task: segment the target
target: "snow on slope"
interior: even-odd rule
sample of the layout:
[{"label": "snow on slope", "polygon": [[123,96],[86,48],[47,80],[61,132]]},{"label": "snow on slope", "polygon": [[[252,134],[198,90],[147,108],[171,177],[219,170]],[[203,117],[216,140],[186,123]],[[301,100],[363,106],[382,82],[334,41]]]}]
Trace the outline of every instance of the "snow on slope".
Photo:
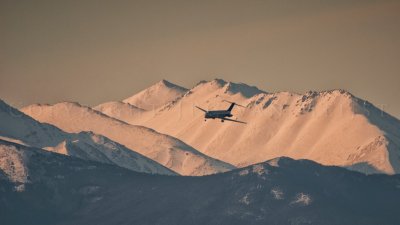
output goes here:
[{"label": "snow on slope", "polygon": [[49,147],[45,149],[62,154],[75,156],[83,159],[117,165],[121,167],[129,169],[133,171],[151,173],[175,175],[175,173],[154,161],[136,152],[129,149],[124,146],[109,139],[103,136],[95,134],[91,132],[80,132],[74,137],[64,141],[54,147]]},{"label": "snow on slope", "polygon": [[109,164],[114,164],[134,171],[150,173],[156,173],[173,175],[175,173],[154,161],[143,156],[129,149],[124,146],[114,142],[107,138],[90,132],[82,132],[78,134],[72,134],[64,132],[56,127],[48,124],[44,124],[39,122],[11,107],[4,102],[0,100],[0,139],[45,149],[67,155]]},{"label": "snow on slope", "polygon": [[49,125],[41,123],[25,115],[16,109],[8,105],[3,101],[0,100],[0,136],[7,138],[9,140],[16,139],[14,140],[19,140],[24,143],[31,146],[44,147],[57,145],[61,141],[67,138],[68,135],[56,127]]},{"label": "snow on slope", "polygon": [[131,124],[136,124],[137,122],[136,121],[140,120],[147,111],[130,104],[118,101],[113,101],[115,102],[109,102],[101,104],[95,107],[93,107],[93,109],[111,117],[124,121]]},{"label": "snow on slope", "polygon": [[129,103],[130,104],[146,110],[151,110],[156,109],[173,100],[181,96],[188,91],[187,89],[171,83],[165,80],[161,80],[161,81],[146,89],[122,101],[125,103]]},{"label": "snow on slope", "polygon": [[98,134],[104,135],[112,140],[124,145],[131,149],[134,149],[140,153],[154,160],[176,172],[183,175],[204,175],[227,171],[234,168],[232,165],[216,160],[201,153],[192,147],[173,137],[159,133],[146,127],[131,125],[116,119],[107,116],[90,108],[82,106],[76,103],[65,102],[52,105],[31,105],[20,110],[39,121],[52,124],[68,132],[92,131]]},{"label": "snow on slope", "polygon": [[24,186],[23,185],[28,182],[28,176],[29,174],[26,165],[27,158],[24,152],[19,151],[16,147],[18,144],[1,140],[0,141],[0,169],[6,176],[9,180],[18,185],[22,185],[19,190],[23,190]]},{"label": "snow on slope", "polygon": [[[130,124],[138,125],[143,124],[145,121],[150,120],[154,117],[161,111],[161,112],[172,105],[176,103],[180,103],[180,99],[185,96],[191,94],[186,88],[184,92],[182,91],[180,94],[165,98],[165,91],[159,91],[164,89],[162,88],[156,88],[154,87],[166,86],[162,84],[167,82],[168,86],[178,86],[167,81],[163,80],[154,85],[146,90],[153,90],[151,93],[152,98],[157,98],[162,99],[163,104],[159,104],[158,107],[154,107],[154,109],[148,110],[138,111],[137,107],[131,105],[127,103],[115,102],[109,102],[101,104],[92,108],[111,117],[121,120]],[[213,82],[214,85],[224,86],[224,93],[236,94],[238,93],[243,96],[250,97],[256,94],[266,93],[253,86],[249,86],[245,84],[241,83],[238,84],[234,83],[229,83],[225,86],[226,82],[220,79],[215,79]],[[205,81],[201,81],[199,84],[208,83]],[[134,96],[141,96],[140,93]]]},{"label": "snow on slope", "polygon": [[[335,165],[347,167],[366,173],[400,173],[400,122],[395,118],[381,111],[372,105],[342,90],[337,90],[299,94],[286,92],[266,93],[243,84],[237,84],[217,79],[209,82],[202,82],[189,91],[181,98],[166,105],[155,112],[153,117],[141,120],[139,124],[176,137],[188,143],[209,156],[228,162],[236,166],[240,167],[282,156],[286,156],[298,159],[302,158],[316,161],[325,165]],[[233,113],[238,119],[248,122],[246,125],[228,122],[222,123],[218,120],[204,120],[202,112],[194,107],[196,105],[206,109],[214,110],[227,108],[229,104],[222,101],[223,99],[234,101],[240,104],[247,105],[246,109],[238,107],[234,108]]]}]

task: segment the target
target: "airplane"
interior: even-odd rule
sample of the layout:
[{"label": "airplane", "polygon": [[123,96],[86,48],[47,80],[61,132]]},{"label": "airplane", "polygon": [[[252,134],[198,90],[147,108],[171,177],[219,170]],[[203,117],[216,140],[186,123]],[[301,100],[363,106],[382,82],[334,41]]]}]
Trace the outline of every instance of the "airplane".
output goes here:
[{"label": "airplane", "polygon": [[246,124],[246,122],[230,119],[226,117],[230,117],[234,116],[230,113],[235,105],[242,107],[246,107],[233,102],[222,100],[229,103],[231,103],[231,104],[227,110],[218,110],[208,111],[197,106],[194,106],[199,109],[205,113],[204,117],[206,122],[207,119],[221,119],[221,122],[224,122],[225,120],[234,122]]}]

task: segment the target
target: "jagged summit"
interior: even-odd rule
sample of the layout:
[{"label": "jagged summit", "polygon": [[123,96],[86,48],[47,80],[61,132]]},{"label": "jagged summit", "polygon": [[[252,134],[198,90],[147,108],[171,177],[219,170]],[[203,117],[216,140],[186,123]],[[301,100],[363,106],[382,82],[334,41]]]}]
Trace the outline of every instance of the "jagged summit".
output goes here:
[{"label": "jagged summit", "polygon": [[210,81],[207,82],[211,83],[218,84],[218,85],[223,86],[227,83],[229,82],[219,78],[216,78]]},{"label": "jagged summit", "polygon": [[249,98],[255,95],[260,94],[271,94],[288,93],[298,95],[308,95],[312,94],[316,95],[323,94],[332,94],[350,96],[355,97],[349,90],[338,88],[326,90],[316,91],[310,90],[303,92],[298,93],[290,91],[281,91],[269,92],[262,90],[255,86],[249,85],[245,83],[239,82],[238,83],[217,78],[210,80],[202,80],[195,85],[192,90],[197,88],[199,86],[207,85],[212,86],[219,88],[224,88],[224,90],[231,91],[232,95],[242,91],[248,90],[251,93],[244,96]]},{"label": "jagged summit", "polygon": [[196,86],[191,89],[190,92],[194,92],[201,89],[214,90],[221,89],[221,94],[225,94],[232,95],[239,94],[246,98],[249,98],[262,93],[268,93],[264,91],[259,89],[255,86],[251,86],[244,83],[237,83],[229,81],[226,81],[222,79],[217,78],[210,81],[203,81],[199,82]]},{"label": "jagged summit", "polygon": [[353,96],[353,95],[350,91],[345,89],[340,89],[341,88],[337,89],[333,89],[321,91],[321,92],[332,93],[339,93],[341,94]]},{"label": "jagged summit", "polygon": [[230,92],[228,93],[234,94],[239,93],[243,95],[244,97],[249,98],[255,95],[263,93],[267,93],[263,91],[254,86],[250,86],[246,84],[242,83],[237,83],[229,82],[225,84],[224,88],[225,92]]}]

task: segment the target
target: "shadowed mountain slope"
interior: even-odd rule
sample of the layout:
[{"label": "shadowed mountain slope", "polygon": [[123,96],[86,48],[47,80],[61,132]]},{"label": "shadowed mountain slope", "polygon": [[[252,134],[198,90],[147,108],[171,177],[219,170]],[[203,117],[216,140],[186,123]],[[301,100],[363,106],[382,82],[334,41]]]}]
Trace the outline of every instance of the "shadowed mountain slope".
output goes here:
[{"label": "shadowed mountain slope", "polygon": [[356,224],[369,225],[381,224],[396,225],[400,219],[397,206],[400,199],[400,176],[366,175],[336,167],[325,167],[307,160],[296,161],[288,158],[281,158],[225,173],[200,177],[189,177],[150,175],[133,172],[114,166],[76,159],[53,153],[14,144],[14,148],[4,152],[17,152],[25,157],[25,166],[30,174],[23,191],[15,191],[15,181],[10,181],[4,176],[0,180],[0,215],[4,224],[61,224],[65,225],[96,224],[161,224],[165,225],[208,224],[212,225],[217,224],[301,224],[352,225]]}]

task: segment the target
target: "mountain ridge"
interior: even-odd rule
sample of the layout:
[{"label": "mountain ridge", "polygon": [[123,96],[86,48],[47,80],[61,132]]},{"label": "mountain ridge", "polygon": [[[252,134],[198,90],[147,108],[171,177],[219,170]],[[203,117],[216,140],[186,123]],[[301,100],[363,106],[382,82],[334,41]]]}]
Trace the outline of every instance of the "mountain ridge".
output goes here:
[{"label": "mountain ridge", "polygon": [[49,123],[57,126],[68,132],[92,131],[135,150],[182,175],[204,175],[213,173],[226,171],[235,168],[231,165],[219,160],[214,159],[198,151],[175,137],[159,133],[153,129],[142,126],[132,125],[101,113],[88,107],[63,102],[49,106],[38,107],[37,104],[20,109],[25,113],[42,122]]}]

